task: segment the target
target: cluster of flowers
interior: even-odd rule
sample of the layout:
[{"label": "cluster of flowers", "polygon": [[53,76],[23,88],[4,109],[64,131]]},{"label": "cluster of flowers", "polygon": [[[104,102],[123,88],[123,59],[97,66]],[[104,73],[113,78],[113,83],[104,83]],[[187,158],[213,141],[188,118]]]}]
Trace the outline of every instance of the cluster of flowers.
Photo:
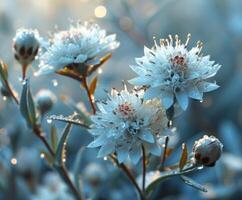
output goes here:
[{"label": "cluster of flowers", "polygon": [[[140,160],[142,153],[142,148],[146,148],[147,152],[157,156],[161,156],[161,145],[159,140],[167,126],[168,119],[166,111],[172,108],[179,108],[186,110],[189,103],[189,97],[201,101],[203,98],[203,93],[217,89],[218,85],[215,83],[207,82],[207,79],[214,76],[221,66],[210,60],[210,56],[204,56],[201,54],[202,46],[200,40],[195,47],[188,49],[188,45],[190,38],[190,33],[183,44],[177,34],[173,38],[170,34],[168,39],[160,39],[159,44],[155,41],[154,45],[151,49],[144,47],[144,56],[140,58],[136,58],[136,65],[129,66],[138,76],[128,82],[135,86],[130,92],[125,85],[123,90],[119,91],[112,89],[107,101],[96,103],[99,111],[91,117],[93,123],[89,132],[94,136],[94,141],[88,145],[93,148],[100,147],[98,157],[104,157],[114,153],[117,157],[119,162],[122,163],[129,157],[132,162],[136,163]],[[61,31],[53,35],[46,46],[39,51],[40,61],[39,70],[36,74],[44,74],[53,72],[70,71],[73,73],[77,73],[81,76],[88,76],[97,69],[103,57],[110,53],[120,45],[116,40],[116,35],[107,35],[105,30],[101,29],[97,24],[86,23],[79,23],[75,26],[71,26],[69,30]],[[16,59],[21,63],[24,68],[31,63],[41,46],[41,40],[37,31],[21,29],[17,33],[13,44]],[[43,99],[49,99],[49,105],[53,98],[43,97],[39,94],[40,104],[44,104]],[[217,148],[221,150],[221,144],[216,142]],[[45,111],[48,105],[43,105]],[[199,160],[198,152],[195,157]],[[216,156],[214,162],[220,157]],[[205,160],[210,163],[214,163],[210,161]],[[44,93],[45,96],[49,94]]]}]

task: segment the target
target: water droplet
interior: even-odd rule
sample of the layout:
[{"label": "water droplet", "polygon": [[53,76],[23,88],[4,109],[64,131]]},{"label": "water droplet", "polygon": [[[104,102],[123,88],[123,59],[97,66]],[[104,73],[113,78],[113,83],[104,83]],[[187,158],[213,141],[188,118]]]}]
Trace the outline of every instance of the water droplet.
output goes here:
[{"label": "water droplet", "polygon": [[44,153],[41,153],[40,156],[42,158],[46,157],[45,156]]},{"label": "water droplet", "polygon": [[98,74],[102,74],[103,71],[100,67],[98,70]]},{"label": "water droplet", "polygon": [[202,165],[196,168],[199,170],[201,170],[205,167]]},{"label": "water droplet", "polygon": [[3,101],[6,101],[8,99],[6,98],[8,97],[4,96],[2,97]]},{"label": "water droplet", "polygon": [[106,155],[104,158],[105,162],[107,159]]},{"label": "water droplet", "polygon": [[48,117],[47,122],[49,124],[51,124],[52,123],[52,119],[49,119]]},{"label": "water droplet", "polygon": [[27,81],[25,80],[23,80],[21,81],[22,85],[26,85]]},{"label": "water droplet", "polygon": [[168,122],[168,127],[171,128],[172,128],[173,124],[173,122],[174,121],[170,120]]},{"label": "water droplet", "polygon": [[16,158],[12,158],[10,162],[11,162],[12,165],[16,165],[17,163],[17,159]]},{"label": "water droplet", "polygon": [[55,78],[53,81],[52,79],[52,83],[54,87],[57,87],[58,86],[58,82]]}]

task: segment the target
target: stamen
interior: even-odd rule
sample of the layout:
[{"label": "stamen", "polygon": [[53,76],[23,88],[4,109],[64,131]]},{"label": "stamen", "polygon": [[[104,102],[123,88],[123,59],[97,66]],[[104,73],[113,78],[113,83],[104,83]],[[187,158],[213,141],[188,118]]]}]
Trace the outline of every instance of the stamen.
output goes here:
[{"label": "stamen", "polygon": [[185,43],[185,48],[187,48],[189,42],[191,37],[191,35],[192,34],[188,33],[186,42]]}]

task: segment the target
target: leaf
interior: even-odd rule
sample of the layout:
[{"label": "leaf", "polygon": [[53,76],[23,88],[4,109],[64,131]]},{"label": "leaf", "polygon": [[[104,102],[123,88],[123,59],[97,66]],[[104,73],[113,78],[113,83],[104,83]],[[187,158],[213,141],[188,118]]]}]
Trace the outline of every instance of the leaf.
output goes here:
[{"label": "leaf", "polygon": [[207,189],[205,187],[191,179],[192,178],[190,178],[186,176],[182,175],[180,176],[181,178],[184,182],[186,184],[194,188],[200,190],[198,191],[207,192]]},{"label": "leaf", "polygon": [[79,190],[81,190],[81,187],[79,179],[79,171],[81,166],[83,151],[84,153],[84,149],[83,147],[79,150],[74,163],[74,180],[76,187],[77,188],[78,188],[80,194],[83,192]]},{"label": "leaf", "polygon": [[58,115],[53,115],[48,117],[48,119],[59,121],[60,121],[73,124],[81,126],[85,128],[89,128],[89,126],[85,124],[84,123],[82,120],[78,119],[78,115],[77,113],[73,113],[75,114],[65,117],[62,115],[56,116]]},{"label": "leaf", "polygon": [[58,145],[55,158],[55,165],[60,166],[64,165],[63,164],[63,160],[65,159],[66,153],[66,144],[69,133],[70,135],[71,127],[72,126],[69,122],[64,129],[62,135],[58,144]]},{"label": "leaf", "polygon": [[156,171],[152,171],[148,172],[146,176],[147,176],[146,181],[146,191],[147,195],[153,191],[154,187],[155,187],[160,183],[166,179],[174,176],[186,174],[197,169],[196,167],[186,166],[187,167],[182,170],[184,171],[179,171],[181,170],[177,169],[166,171],[161,172],[157,170]]},{"label": "leaf", "polygon": [[37,120],[36,115],[34,102],[29,88],[29,83],[27,79],[26,82],[23,86],[20,102],[20,109],[21,113],[25,119],[27,123],[27,125],[31,128],[35,126]]},{"label": "leaf", "polygon": [[52,148],[54,151],[54,153],[56,153],[58,144],[58,138],[57,131],[55,125],[52,125],[51,128],[51,133],[50,131],[51,137],[51,144]]},{"label": "leaf", "polygon": [[1,59],[0,62],[0,78],[2,82],[6,81],[8,78],[8,69],[7,64],[5,64]]},{"label": "leaf", "polygon": [[41,155],[43,155],[43,156],[48,163],[49,165],[53,165],[54,161],[52,156],[47,152],[43,150],[41,151]]},{"label": "leaf", "polygon": [[89,89],[91,95],[94,95],[96,89],[97,83],[97,81],[98,79],[96,75],[92,80],[90,84]]},{"label": "leaf", "polygon": [[182,146],[182,154],[180,159],[179,166],[180,170],[182,170],[186,164],[188,155],[188,152],[187,147],[185,143],[183,143]]}]

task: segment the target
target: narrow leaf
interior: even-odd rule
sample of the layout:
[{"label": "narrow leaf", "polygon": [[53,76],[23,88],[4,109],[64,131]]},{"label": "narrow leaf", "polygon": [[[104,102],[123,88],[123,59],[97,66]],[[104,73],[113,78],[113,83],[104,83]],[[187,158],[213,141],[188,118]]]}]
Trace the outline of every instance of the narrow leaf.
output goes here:
[{"label": "narrow leaf", "polygon": [[0,78],[2,81],[3,83],[3,80],[7,80],[8,78],[8,68],[6,64],[1,60],[0,61]]},{"label": "narrow leaf", "polygon": [[187,147],[185,143],[183,143],[182,146],[182,154],[180,158],[179,166],[180,170],[182,170],[186,164],[188,155],[188,152]]},{"label": "narrow leaf", "polygon": [[186,176],[182,175],[181,174],[181,178],[184,182],[186,184],[198,190],[203,192],[207,192],[207,189],[203,186],[200,184],[196,182],[192,179]]},{"label": "narrow leaf", "polygon": [[59,166],[63,165],[63,159],[64,161],[66,154],[65,156],[66,152],[66,144],[68,136],[71,130],[71,126],[72,126],[69,122],[69,125],[68,123],[63,131],[62,135],[58,144],[57,150],[56,152],[55,163],[58,167]]},{"label": "narrow leaf", "polygon": [[29,127],[33,127],[36,123],[37,119],[36,120],[36,115],[34,102],[29,88],[29,83],[27,79],[26,82],[23,86],[20,102],[20,109],[21,113],[25,119]]},{"label": "narrow leaf", "polygon": [[50,131],[51,135],[51,145],[54,151],[55,152],[56,152],[58,144],[58,138],[57,131],[55,125],[52,125],[51,128],[51,133]]},{"label": "narrow leaf", "polygon": [[94,95],[96,89],[97,83],[97,81],[98,79],[96,75],[92,80],[89,87],[89,92],[90,90],[91,95]]},{"label": "narrow leaf", "polygon": [[28,125],[29,126],[30,126],[29,119],[28,107],[27,102],[27,90],[28,88],[27,83],[27,79],[26,82],[23,86],[21,97],[20,102],[20,109],[21,113],[25,119]]},{"label": "narrow leaf", "polygon": [[27,93],[28,97],[28,100],[27,98],[28,105],[29,115],[31,122],[33,125],[36,124],[37,118],[36,119],[36,114],[35,107],[33,99],[29,86],[29,83],[28,86]]},{"label": "narrow leaf", "polygon": [[81,190],[81,187],[79,179],[79,174],[81,167],[82,160],[82,156],[84,151],[84,148],[82,148],[79,150],[74,163],[74,180],[76,187],[77,189],[78,187],[79,192],[81,193],[83,192],[79,190]]}]

